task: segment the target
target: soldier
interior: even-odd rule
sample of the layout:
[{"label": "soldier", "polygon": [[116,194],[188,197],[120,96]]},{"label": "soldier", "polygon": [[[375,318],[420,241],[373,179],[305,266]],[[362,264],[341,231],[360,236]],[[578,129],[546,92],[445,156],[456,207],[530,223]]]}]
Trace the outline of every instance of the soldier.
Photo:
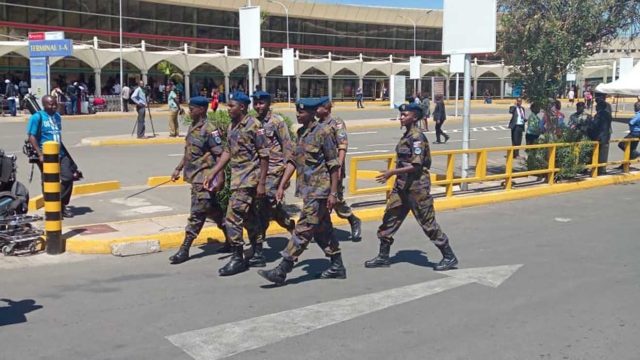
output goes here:
[{"label": "soldier", "polygon": [[592,123],[592,117],[584,112],[586,106],[584,102],[578,102],[576,105],[576,112],[570,116],[570,119],[568,124],[570,128],[579,132],[581,136],[588,136],[588,130]]},{"label": "soldier", "polygon": [[441,251],[443,258],[433,269],[439,271],[452,269],[457,265],[458,261],[449,244],[449,240],[436,221],[432,197],[430,193],[430,179],[429,170],[431,163],[430,151],[427,138],[415,123],[422,118],[422,111],[418,104],[402,104],[399,109],[401,113],[400,117],[401,125],[406,127],[406,132],[400,140],[396,148],[397,157],[395,169],[383,172],[375,179],[384,185],[391,176],[396,176],[394,187],[388,199],[382,222],[378,230],[378,237],[380,241],[380,248],[378,256],[365,262],[365,267],[370,268],[390,266],[389,252],[393,241],[393,237],[410,211],[412,212],[425,233]]},{"label": "soldier", "polygon": [[230,96],[228,105],[230,117],[232,121],[227,132],[228,146],[205,181],[206,188],[216,185],[214,179],[224,168],[226,164],[230,161],[231,173],[230,189],[231,193],[227,209],[225,224],[230,245],[232,249],[232,255],[230,261],[218,271],[221,276],[230,276],[246,270],[243,253],[243,227],[247,229],[255,255],[258,244],[262,242],[259,224],[255,221],[256,199],[264,197],[266,177],[268,168],[269,150],[266,146],[266,138],[260,121],[247,114],[250,98],[242,92],[236,92]]},{"label": "soldier", "polygon": [[[254,100],[253,106],[264,129],[269,151],[269,163],[266,181],[266,197],[257,203],[257,213],[262,226],[261,239],[265,239],[270,220],[274,220],[281,226],[292,233],[295,223],[284,209],[284,203],[276,201],[276,193],[286,166],[286,160],[292,158],[293,145],[290,137],[288,125],[281,116],[271,112],[271,95],[263,91],[257,91],[252,96]],[[253,256],[248,261],[249,267],[262,267],[266,266],[265,258],[262,254],[262,242],[256,242]]]},{"label": "soldier", "polygon": [[324,100],[318,99],[300,99],[296,104],[298,121],[302,126],[297,132],[297,141],[293,161],[288,162],[276,194],[277,201],[284,198],[285,185],[290,179],[295,169],[297,175],[296,184],[296,196],[303,198],[303,206],[301,214],[287,247],[282,252],[283,259],[277,267],[271,270],[258,270],[259,274],[269,281],[279,285],[284,284],[287,275],[292,269],[294,264],[313,238],[326,255],[331,258],[331,266],[318,276],[324,279],[333,278],[346,279],[346,270],[343,265],[339,245],[334,236],[330,213],[338,201],[338,191],[339,168],[337,150],[330,128],[319,123],[315,118],[316,110]]},{"label": "soldier", "polygon": [[220,229],[224,232],[223,219],[223,212],[217,200],[215,193],[224,186],[224,172],[218,177],[216,186],[211,190],[207,190],[203,186],[204,181],[220,158],[226,148],[222,141],[222,135],[221,130],[207,120],[206,113],[208,102],[205,97],[195,97],[190,99],[189,106],[192,123],[185,139],[186,143],[183,157],[171,176],[172,182],[180,178],[180,173],[184,168],[184,180],[192,185],[191,194],[191,206],[190,215],[185,231],[185,238],[178,252],[169,258],[171,264],[179,264],[189,259],[189,248],[200,232],[208,215],[214,220]]},{"label": "soldier", "polygon": [[332,116],[331,112],[332,104],[328,97],[323,97],[322,104],[317,110],[317,115],[320,123],[328,126],[331,130],[334,142],[337,144],[339,168],[338,194],[338,201],[334,209],[339,217],[348,220],[351,227],[351,234],[350,238],[353,242],[357,242],[361,240],[361,222],[359,218],[354,215],[351,209],[344,199],[344,191],[343,180],[346,174],[345,168],[345,163],[346,153],[348,149],[348,139],[346,126],[343,120]]}]

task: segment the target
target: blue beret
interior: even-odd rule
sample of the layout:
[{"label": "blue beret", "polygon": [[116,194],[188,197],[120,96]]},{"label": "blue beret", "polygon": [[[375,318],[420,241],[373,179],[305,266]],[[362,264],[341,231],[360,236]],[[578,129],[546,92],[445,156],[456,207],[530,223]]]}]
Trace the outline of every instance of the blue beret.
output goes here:
[{"label": "blue beret", "polygon": [[251,99],[246,94],[242,92],[237,91],[229,95],[229,99],[232,101],[236,101],[247,105],[251,103]]},{"label": "blue beret", "polygon": [[210,99],[207,98],[202,96],[196,96],[198,97],[194,97],[190,98],[189,103],[190,106],[195,106],[208,107],[209,103],[210,103]]},{"label": "blue beret", "polygon": [[414,103],[410,103],[406,104],[403,104],[399,106],[399,111],[401,112],[406,111],[419,112],[421,115],[422,113],[422,109],[418,104]]},{"label": "blue beret", "polygon": [[330,104],[331,102],[330,98],[327,96],[325,96],[320,98],[320,102],[321,102],[319,106],[324,106]]},{"label": "blue beret", "polygon": [[271,100],[271,94],[267,93],[269,92],[261,91],[257,91],[253,93],[252,96],[255,100]]},{"label": "blue beret", "polygon": [[315,109],[323,104],[323,98],[300,98],[300,99],[296,101],[296,107],[297,109],[306,110],[315,110]]}]

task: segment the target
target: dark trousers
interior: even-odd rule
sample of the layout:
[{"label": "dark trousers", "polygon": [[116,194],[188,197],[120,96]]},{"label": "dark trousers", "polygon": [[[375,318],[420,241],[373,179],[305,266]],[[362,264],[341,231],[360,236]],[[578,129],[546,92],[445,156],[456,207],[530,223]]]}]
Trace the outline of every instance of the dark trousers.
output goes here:
[{"label": "dark trousers", "polygon": [[525,137],[526,145],[531,145],[535,143],[535,142],[539,137],[539,135],[527,134],[525,134]]},{"label": "dark trousers", "polygon": [[364,108],[363,104],[363,100],[362,96],[358,96],[356,99],[357,99],[357,108]]},{"label": "dark trousers", "polygon": [[[522,142],[522,139],[524,131],[524,126],[522,125],[515,125],[511,130],[511,136],[512,146],[520,146]],[[518,157],[519,155],[519,150],[514,150],[514,157]]]},{"label": "dark trousers", "polygon": [[[630,160],[637,158],[640,154],[636,151],[638,147],[638,141],[631,141],[629,147],[630,145]],[[631,132],[624,137],[627,138],[636,138],[640,137],[640,133],[635,132]],[[618,146],[623,152],[625,149],[626,143],[620,142],[619,144],[618,142]]]},{"label": "dark trousers", "polygon": [[[601,163],[605,163],[608,161],[609,147],[609,140],[611,139],[606,139],[606,141],[601,141],[599,146],[598,163],[603,164]],[[598,167],[598,175],[605,175],[606,173],[606,165],[605,165]]]},{"label": "dark trousers", "polygon": [[8,101],[9,111],[12,117],[17,115],[17,112],[16,99],[10,99],[6,101]]},{"label": "dark trousers", "polygon": [[146,108],[138,105],[137,110],[138,114],[137,119],[137,138],[141,138],[145,136],[145,120]]},{"label": "dark trousers", "polygon": [[[71,159],[67,154],[60,156],[60,176],[61,190],[60,194],[61,198],[61,204],[63,207],[68,205],[72,194],[73,186],[73,174],[76,170],[76,166]],[[39,166],[42,175],[43,170],[41,163]],[[44,194],[44,188],[43,191]]]},{"label": "dark trousers", "polygon": [[128,108],[129,102],[128,104],[129,100],[127,99],[123,99],[123,107],[125,112],[128,112],[129,110],[129,106]]},{"label": "dark trousers", "polygon": [[444,121],[436,121],[436,126],[435,124],[436,132],[436,140],[438,143],[441,142],[441,136],[444,136],[446,141],[448,140],[449,136],[443,132],[442,128]]}]

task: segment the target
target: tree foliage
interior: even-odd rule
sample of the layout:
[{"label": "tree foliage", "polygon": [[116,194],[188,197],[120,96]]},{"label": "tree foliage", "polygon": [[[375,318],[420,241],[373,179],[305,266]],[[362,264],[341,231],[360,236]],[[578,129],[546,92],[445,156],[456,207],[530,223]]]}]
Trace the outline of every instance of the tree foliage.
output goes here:
[{"label": "tree foliage", "polygon": [[640,0],[499,0],[500,23],[499,40],[499,51],[507,63],[514,65],[514,80],[521,82],[526,90],[524,97],[531,102],[538,102],[544,110],[549,103],[549,99],[555,97],[562,85],[567,71],[578,70],[589,56],[595,54],[605,45],[622,36],[632,38],[640,34]]}]

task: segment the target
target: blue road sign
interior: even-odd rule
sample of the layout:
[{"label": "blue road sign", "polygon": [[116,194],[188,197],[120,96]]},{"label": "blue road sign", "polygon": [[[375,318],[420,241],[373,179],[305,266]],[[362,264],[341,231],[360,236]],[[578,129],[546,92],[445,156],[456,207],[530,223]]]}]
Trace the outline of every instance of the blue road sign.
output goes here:
[{"label": "blue road sign", "polygon": [[39,57],[60,57],[71,56],[73,53],[73,47],[71,39],[64,39],[62,40],[47,40],[29,41],[29,54],[30,58]]}]

